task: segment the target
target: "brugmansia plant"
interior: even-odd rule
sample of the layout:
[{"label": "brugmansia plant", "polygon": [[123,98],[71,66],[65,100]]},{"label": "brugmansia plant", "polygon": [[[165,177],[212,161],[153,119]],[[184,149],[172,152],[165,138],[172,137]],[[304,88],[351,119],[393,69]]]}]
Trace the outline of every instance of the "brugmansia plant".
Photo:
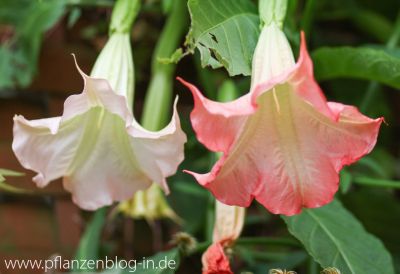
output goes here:
[{"label": "brugmansia plant", "polygon": [[[102,230],[106,223],[130,219],[145,219],[152,229],[152,238],[143,240],[146,231],[140,221],[133,221],[135,236],[130,250],[137,249],[136,243],[147,242],[158,252],[150,257],[144,252],[116,260],[144,260],[140,265],[95,270],[104,273],[197,273],[210,274],[251,273],[318,273],[391,274],[400,269],[398,226],[400,207],[396,190],[400,188],[400,182],[395,181],[396,160],[378,138],[381,130],[385,142],[391,139],[388,133],[395,116],[377,90],[400,89],[400,61],[399,56],[400,14],[395,23],[364,8],[356,1],[346,1],[248,0],[162,0],[158,1],[118,0],[103,2],[112,8],[107,40],[88,76],[79,66],[80,52],[73,52],[76,67],[84,82],[83,91],[65,99],[63,113],[57,117],[29,120],[19,114],[14,117],[12,148],[21,166],[37,173],[33,180],[38,187],[45,187],[52,181],[62,178],[64,188],[71,193],[73,202],[85,210],[96,210],[81,239],[75,258],[79,260],[97,260],[120,253],[102,242]],[[343,15],[366,35],[371,35],[386,45],[367,45],[360,47],[322,47],[310,52],[314,45],[328,44],[329,39],[311,30],[315,20],[339,20]],[[161,9],[167,18],[153,23],[163,29],[156,43],[150,66],[139,61],[148,50],[138,43],[131,45],[131,34],[147,28],[133,22],[143,14],[160,17]],[[38,28],[43,33],[69,7],[101,5],[95,2],[64,0],[54,7],[54,16],[48,16],[49,25]],[[134,93],[137,74],[150,79],[142,107],[134,110],[134,101],[142,97]],[[22,174],[2,170],[0,187],[17,195],[30,193],[3,183],[4,177]],[[12,77],[6,76],[2,86],[12,86]],[[43,3],[50,11],[55,0],[48,0]],[[174,86],[183,100],[173,99]],[[349,92],[357,89],[361,91],[362,99]],[[168,260],[174,262],[174,266],[159,267]],[[334,79],[331,86],[320,82]],[[22,45],[27,38],[22,39],[13,41]],[[365,93],[365,83],[359,80],[370,80]],[[150,31],[143,36],[158,37]],[[154,262],[151,270],[145,260]],[[390,226],[397,227],[390,235]]]}]

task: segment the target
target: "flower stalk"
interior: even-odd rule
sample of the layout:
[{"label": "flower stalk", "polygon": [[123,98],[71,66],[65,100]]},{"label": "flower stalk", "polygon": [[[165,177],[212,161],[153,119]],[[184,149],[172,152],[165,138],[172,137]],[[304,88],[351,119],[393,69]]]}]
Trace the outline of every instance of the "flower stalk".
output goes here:
[{"label": "flower stalk", "polygon": [[133,23],[139,12],[140,8],[140,0],[118,0],[115,4],[112,12],[111,21],[109,29],[110,36],[115,33],[129,34]]},{"label": "flower stalk", "polygon": [[259,0],[259,14],[261,22],[261,27],[271,25],[269,24],[273,23],[277,24],[281,29],[283,26],[283,24],[286,14],[288,2],[287,0]]},{"label": "flower stalk", "polygon": [[185,0],[175,0],[170,14],[156,46],[152,61],[152,75],[145,99],[141,123],[146,129],[153,130],[158,130],[164,126],[168,119],[169,110],[172,99],[173,79],[173,75],[175,71],[176,65],[172,63],[166,64],[159,61],[162,58],[167,58],[171,56],[179,45],[187,27],[188,14],[187,13]]},{"label": "flower stalk", "polygon": [[109,29],[109,39],[97,59],[91,73],[92,77],[107,79],[109,83],[116,93],[120,95],[126,96],[129,109],[133,109],[134,91],[134,67],[130,39],[130,30],[140,8],[140,0],[120,0],[115,3],[111,17],[111,21]]}]

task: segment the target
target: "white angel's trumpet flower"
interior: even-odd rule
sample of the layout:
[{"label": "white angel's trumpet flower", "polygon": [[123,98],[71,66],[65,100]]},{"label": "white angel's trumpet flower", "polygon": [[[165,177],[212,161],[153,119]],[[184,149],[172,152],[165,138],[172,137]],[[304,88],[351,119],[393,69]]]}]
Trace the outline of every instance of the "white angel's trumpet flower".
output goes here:
[{"label": "white angel's trumpet flower", "polygon": [[[62,177],[65,189],[71,192],[73,201],[83,209],[92,210],[123,200],[131,198],[135,192],[150,187],[153,182],[158,183],[165,192],[169,191],[165,178],[174,174],[183,158],[183,145],[187,139],[181,129],[175,101],[172,120],[165,128],[157,132],[148,131],[138,124],[132,114],[133,82],[133,66],[128,27],[119,28],[111,25],[111,36],[96,62],[90,77],[77,68],[84,80],[84,88],[82,93],[68,97],[65,101],[63,115],[56,117],[29,121],[19,114],[14,117],[14,138],[12,147],[17,158],[24,167],[38,173],[32,180],[40,187],[45,187],[51,181]],[[117,1],[130,5],[136,1]],[[120,10],[124,10],[123,5],[119,5]],[[126,26],[126,18],[122,18]]]}]

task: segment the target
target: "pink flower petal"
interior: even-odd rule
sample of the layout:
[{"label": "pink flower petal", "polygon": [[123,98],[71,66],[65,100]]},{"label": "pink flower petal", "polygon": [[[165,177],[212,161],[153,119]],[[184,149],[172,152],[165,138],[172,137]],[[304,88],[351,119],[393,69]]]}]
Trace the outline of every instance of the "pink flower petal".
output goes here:
[{"label": "pink flower petal", "polygon": [[[245,124],[248,115],[252,113],[254,107],[250,103],[250,95],[243,96],[233,102],[221,103],[212,101],[204,97],[196,87],[180,78],[176,78],[182,83],[189,88],[194,98],[194,109],[191,114],[191,119],[192,125],[196,133],[198,140],[204,144],[209,149],[213,151],[227,151],[237,138],[237,131]],[[224,131],[224,135],[220,133]]]},{"label": "pink flower petal", "polygon": [[233,273],[230,268],[229,260],[225,254],[222,246],[220,242],[216,242],[209,247],[203,255],[202,257],[203,269],[202,273],[205,274],[233,274]]},{"label": "pink flower petal", "polygon": [[343,166],[352,163],[371,151],[375,144],[382,119],[371,119],[361,114],[353,107],[327,102],[312,73],[312,64],[306,49],[303,34],[300,59],[293,68],[265,83],[257,84],[250,93],[251,99],[246,95],[231,103],[216,103],[204,98],[196,88],[186,83],[195,97],[195,107],[191,115],[192,123],[200,142],[213,151],[221,151],[225,153],[208,174],[190,173],[222,203],[246,207],[255,198],[273,213],[291,215],[299,213],[302,207],[319,207],[330,202],[337,190],[339,181],[338,173]]}]

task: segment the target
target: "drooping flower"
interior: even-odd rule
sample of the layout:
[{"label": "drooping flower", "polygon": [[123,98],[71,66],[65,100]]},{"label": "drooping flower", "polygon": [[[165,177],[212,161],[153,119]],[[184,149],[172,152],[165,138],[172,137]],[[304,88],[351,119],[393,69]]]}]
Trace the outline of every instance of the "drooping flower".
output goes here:
[{"label": "drooping flower", "polygon": [[241,207],[231,206],[216,201],[216,212],[213,237],[213,243],[202,256],[203,274],[233,274],[230,267],[229,259],[225,253],[224,249],[232,245],[239,236],[242,230],[244,224],[245,208]]},{"label": "drooping flower", "polygon": [[[125,27],[120,32],[114,31],[96,62],[90,77],[77,67],[84,80],[84,88],[82,93],[68,97],[65,102],[62,116],[36,120],[27,120],[21,115],[14,116],[14,138],[12,146],[17,158],[24,167],[38,173],[32,180],[40,187],[45,187],[50,181],[63,177],[64,188],[72,193],[73,201],[84,209],[91,210],[119,201],[131,198],[135,192],[148,188],[154,182],[160,185],[164,191],[169,192],[165,178],[174,174],[183,158],[183,145],[187,139],[181,129],[175,101],[172,120],[165,128],[157,132],[148,131],[138,124],[132,114],[133,82],[133,66],[129,35],[129,28]],[[125,12],[124,4],[131,5],[133,1],[120,1],[119,10]],[[122,17],[124,25],[126,20]]]},{"label": "drooping flower", "polygon": [[169,218],[179,223],[181,220],[172,209],[169,205],[164,196],[159,186],[154,183],[151,187],[143,191],[139,191],[135,193],[134,198],[121,202],[118,207],[121,212],[126,215],[132,218],[145,218],[148,222],[152,222],[157,219],[164,218]]},{"label": "drooping flower", "polygon": [[312,62],[306,48],[304,36],[302,32],[300,55],[296,64],[286,36],[274,22],[263,27],[253,58],[252,82],[250,92],[234,101],[226,103],[215,102],[205,98],[195,86],[181,80],[192,92],[196,104],[190,118],[199,141],[212,151],[223,152],[223,155],[208,174],[191,173],[201,185],[210,190],[217,199],[226,204],[247,207],[254,198],[271,212],[278,214],[292,215],[300,212],[302,207],[313,208],[322,206],[330,202],[337,190],[339,181],[338,173],[344,165],[349,165],[371,151],[375,145],[382,118],[371,119],[361,114],[355,107],[327,101],[314,78]]}]

